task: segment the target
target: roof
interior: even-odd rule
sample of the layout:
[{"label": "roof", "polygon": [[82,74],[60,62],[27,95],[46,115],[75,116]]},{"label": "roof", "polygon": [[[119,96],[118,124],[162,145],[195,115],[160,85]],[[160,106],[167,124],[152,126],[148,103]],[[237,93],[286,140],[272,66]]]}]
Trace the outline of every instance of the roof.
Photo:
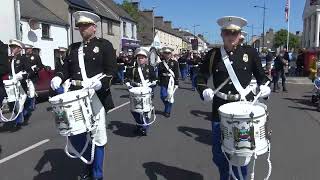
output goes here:
[{"label": "roof", "polygon": [[104,3],[99,0],[68,0],[71,6],[78,8],[77,7],[88,9],[86,10],[92,11],[97,14],[103,17],[103,18],[107,18],[112,20],[119,21],[119,18],[112,12],[110,10]]},{"label": "roof", "polygon": [[112,0],[100,0],[108,6],[108,8],[109,8],[120,17],[131,21],[136,22],[121,6],[117,4]]},{"label": "roof", "polygon": [[60,18],[36,0],[23,0],[21,1],[20,2],[20,9],[21,17],[26,18],[30,18],[45,22],[54,24],[63,25],[68,25],[69,23]]}]

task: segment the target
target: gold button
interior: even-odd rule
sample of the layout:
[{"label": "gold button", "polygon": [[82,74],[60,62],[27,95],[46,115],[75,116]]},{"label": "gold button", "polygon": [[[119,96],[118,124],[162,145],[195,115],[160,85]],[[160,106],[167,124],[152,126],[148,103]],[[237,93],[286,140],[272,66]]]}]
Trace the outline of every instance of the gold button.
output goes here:
[{"label": "gold button", "polygon": [[233,55],[233,52],[230,52],[230,55]]}]

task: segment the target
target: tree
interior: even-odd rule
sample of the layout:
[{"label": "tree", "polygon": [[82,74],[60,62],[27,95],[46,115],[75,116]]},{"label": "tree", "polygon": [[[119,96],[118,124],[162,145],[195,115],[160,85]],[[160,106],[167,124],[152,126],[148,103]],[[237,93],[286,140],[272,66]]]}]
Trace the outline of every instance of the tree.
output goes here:
[{"label": "tree", "polygon": [[[276,48],[281,47],[281,46],[286,47],[287,41],[287,37],[288,31],[284,29],[280,29],[282,30],[277,31],[274,38],[274,45]],[[294,48],[299,48],[300,46],[300,37],[295,35],[296,34],[290,33],[289,34],[289,49]]]},{"label": "tree", "polygon": [[140,32],[144,31],[144,27],[139,25],[139,17],[140,17],[139,13],[139,9],[136,8],[132,3],[127,0],[124,0],[122,4],[120,6],[134,19],[137,23],[137,31]]}]

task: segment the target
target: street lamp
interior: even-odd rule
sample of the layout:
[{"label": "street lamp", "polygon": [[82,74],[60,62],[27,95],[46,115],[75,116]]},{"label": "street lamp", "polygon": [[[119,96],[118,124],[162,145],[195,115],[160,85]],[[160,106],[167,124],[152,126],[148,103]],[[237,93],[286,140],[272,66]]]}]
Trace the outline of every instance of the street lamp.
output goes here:
[{"label": "street lamp", "polygon": [[153,21],[152,28],[153,39],[154,41],[155,31],[155,23],[154,16],[155,18],[154,13],[155,15],[154,10],[158,7],[154,6],[152,8],[152,12],[153,16],[152,14],[153,18],[152,17]]},{"label": "street lamp", "polygon": [[266,7],[265,0],[264,1],[264,5],[262,6],[258,6],[256,5],[253,7],[258,8],[264,9],[263,10],[263,37],[262,37],[263,39],[262,42],[263,40],[262,45],[264,48],[265,31],[265,13],[266,9],[269,9],[267,8]]},{"label": "street lamp", "polygon": [[199,27],[201,25],[194,25],[192,26],[194,29],[194,38],[196,38],[196,27]]}]

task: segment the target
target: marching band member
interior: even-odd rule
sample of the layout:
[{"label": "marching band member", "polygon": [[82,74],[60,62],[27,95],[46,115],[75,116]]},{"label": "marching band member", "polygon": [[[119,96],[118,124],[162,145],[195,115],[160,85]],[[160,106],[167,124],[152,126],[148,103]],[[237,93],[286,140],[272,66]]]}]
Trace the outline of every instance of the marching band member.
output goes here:
[{"label": "marching band member", "polygon": [[31,68],[33,72],[34,75],[32,79],[27,80],[28,91],[28,95],[27,99],[25,103],[26,108],[30,113],[35,110],[35,88],[34,84],[39,80],[39,76],[38,73],[42,68],[43,70],[44,66],[41,61],[41,59],[39,55],[33,53],[33,46],[28,44],[25,44],[24,48],[25,50],[24,59]]},{"label": "marching band member", "polygon": [[[216,48],[210,51],[206,56],[202,66],[201,65],[197,80],[197,89],[202,99],[208,102],[212,101],[212,122],[213,144],[212,150],[213,154],[213,160],[219,170],[221,180],[230,180],[229,165],[227,160],[221,149],[221,138],[220,121],[218,111],[220,106],[229,102],[241,100],[239,98],[238,89],[245,88],[249,85],[253,74],[256,79],[263,97],[268,97],[270,93],[270,87],[263,84],[268,80],[264,73],[259,56],[256,50],[252,47],[239,44],[240,34],[241,36],[241,30],[248,22],[244,19],[239,17],[230,16],[221,18],[217,21],[221,28],[221,36],[225,45],[218,49]],[[216,88],[220,85],[229,77],[228,70],[224,63],[226,60],[221,58],[227,56],[231,60],[229,61],[234,70],[239,82],[238,85],[234,85],[233,81],[226,84],[220,91],[215,94],[214,91],[207,86],[207,82],[211,75],[213,78],[213,83]],[[238,170],[234,167],[232,168],[235,175],[239,179],[239,173],[240,171],[244,180],[247,176],[247,167],[245,166]],[[249,94],[246,98],[254,96]]]},{"label": "marching band member", "polygon": [[169,118],[171,113],[172,106],[174,101],[174,93],[178,86],[179,80],[178,82],[179,76],[179,65],[177,61],[173,60],[172,59],[172,49],[168,47],[164,47],[163,49],[162,47],[162,57],[163,57],[162,61],[158,66],[158,73],[160,89],[160,96],[165,106],[164,113],[165,117]]},{"label": "marching band member", "polygon": [[125,56],[124,52],[121,51],[118,58],[117,59],[117,63],[118,71],[117,73],[118,77],[118,81],[119,79],[121,86],[124,82],[124,78],[125,62]]},{"label": "marching band member", "polygon": [[6,45],[1,41],[0,42],[0,78],[0,103],[1,107],[2,105],[3,100],[6,95],[6,93],[3,82],[2,77],[8,73],[9,71],[8,54],[8,46]]},{"label": "marching band member", "polygon": [[[25,92],[29,91],[28,85],[28,81],[33,78],[34,78],[34,74],[29,63],[27,62],[21,54],[22,48],[23,50],[24,45],[21,41],[17,40],[10,40],[9,44],[11,55],[9,59],[9,67],[11,68],[10,75],[12,78],[16,78],[16,80],[20,81],[22,87]],[[15,112],[20,113],[15,120],[15,124],[16,130],[20,129],[23,123],[29,119],[31,115],[32,109],[30,109],[28,104],[26,104],[26,99],[23,99],[19,105],[19,106],[15,106],[15,110],[14,107],[14,103],[9,103],[10,110]],[[24,106],[23,107],[23,111],[21,113],[17,112],[20,105]]]},{"label": "marching band member", "polygon": [[58,52],[55,58],[55,69],[61,69],[63,65],[63,60],[65,59],[67,48],[63,47],[59,47],[58,50]]},{"label": "marching band member", "polygon": [[[75,23],[78,28],[83,40],[82,42],[74,43],[69,46],[62,68],[56,71],[56,76],[52,79],[51,84],[52,89],[56,90],[60,88],[63,81],[70,79],[71,83],[70,90],[76,90],[88,87],[94,89],[105,110],[100,112],[99,126],[97,127],[97,131],[91,133],[92,143],[95,144],[95,152],[93,164],[89,165],[85,165],[85,170],[80,176],[80,180],[103,180],[103,167],[105,147],[107,142],[106,125],[105,113],[114,107],[110,89],[112,79],[116,73],[117,68],[115,51],[111,43],[107,40],[95,36],[97,29],[96,23],[100,21],[100,17],[98,15],[85,11],[79,11],[74,13]],[[78,135],[72,136],[70,138],[71,143],[79,153],[85,145],[87,133],[83,133]],[[87,159],[91,158],[91,149],[89,147],[83,157]],[[99,80],[93,77],[97,75],[102,73],[107,76]],[[100,104],[100,102],[91,102],[94,104]],[[83,80],[88,78],[90,80]]]},{"label": "marching band member", "polygon": [[198,72],[200,68],[199,65],[200,67],[201,62],[201,58],[198,52],[196,51],[194,51],[192,56],[191,57],[189,64],[190,65],[190,69],[192,77],[191,76],[192,82],[192,91],[195,91],[196,87],[196,78],[198,74]]},{"label": "marching band member", "polygon": [[[143,86],[141,78],[143,78],[145,81],[150,83],[150,86],[156,86],[156,77],[153,66],[149,65],[148,58],[148,53],[146,50],[138,48],[135,52],[135,56],[137,61],[137,63],[133,69],[131,70],[133,71],[128,72],[128,82],[125,84],[130,88],[135,87],[139,87]],[[146,136],[149,125],[144,124],[142,117],[146,117],[146,123],[150,123],[150,118],[149,113],[151,112],[144,112],[143,114],[135,112],[131,111],[133,112],[131,112],[137,124],[137,128],[136,130],[137,134],[144,136]],[[142,74],[140,74],[139,69],[140,67],[141,69]],[[139,77],[142,76],[144,77]]]},{"label": "marching band member", "polygon": [[188,74],[188,70],[187,59],[187,52],[184,52],[182,56],[178,59],[180,71],[181,73],[181,77],[183,81],[185,80]]}]

